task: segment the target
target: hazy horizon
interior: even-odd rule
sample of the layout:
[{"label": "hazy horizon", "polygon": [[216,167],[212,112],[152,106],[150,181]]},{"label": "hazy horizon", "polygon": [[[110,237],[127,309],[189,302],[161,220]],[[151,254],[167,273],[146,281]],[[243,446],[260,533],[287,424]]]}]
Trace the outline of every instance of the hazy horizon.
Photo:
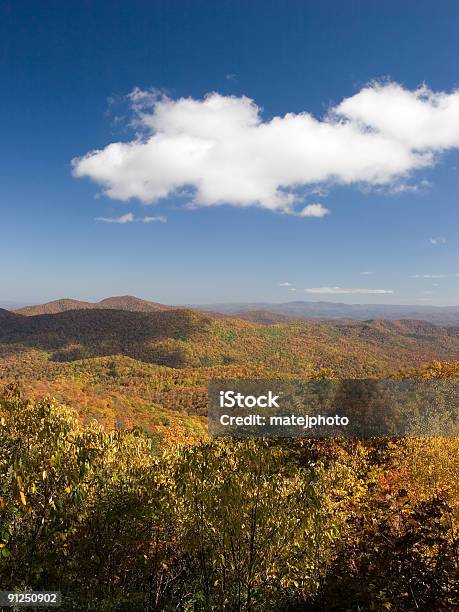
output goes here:
[{"label": "hazy horizon", "polygon": [[187,301],[179,302],[162,301],[153,297],[148,297],[124,293],[120,293],[94,298],[86,298],[71,296],[62,296],[48,299],[24,301],[14,300],[0,300],[0,308],[11,309],[15,309],[23,307],[39,305],[62,300],[71,300],[94,303],[113,297],[134,297],[143,300],[160,303],[167,305],[174,305],[182,307],[187,307],[222,306],[258,304],[289,304],[293,303],[324,304],[335,304],[347,306],[357,306],[388,307],[392,306],[430,308],[459,308],[459,303],[451,304],[409,303],[409,302],[347,301],[335,299],[312,299],[302,298],[283,300],[239,300],[221,301],[217,300],[197,302],[191,302]]}]

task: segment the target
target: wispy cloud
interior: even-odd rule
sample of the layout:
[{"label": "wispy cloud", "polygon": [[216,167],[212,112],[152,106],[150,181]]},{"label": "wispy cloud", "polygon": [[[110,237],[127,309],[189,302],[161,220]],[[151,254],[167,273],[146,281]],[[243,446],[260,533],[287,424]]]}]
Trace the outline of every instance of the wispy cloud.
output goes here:
[{"label": "wispy cloud", "polygon": [[411,276],[411,278],[436,279],[454,278],[459,277],[459,273],[447,273],[445,274],[416,274]]},{"label": "wispy cloud", "polygon": [[130,223],[134,221],[134,215],[131,213],[127,213],[118,217],[97,217],[96,220],[99,221],[107,223],[125,224]]},{"label": "wispy cloud", "polygon": [[158,222],[163,223],[167,222],[167,218],[164,216],[144,216],[146,217],[135,219],[135,220],[143,223],[147,223]]},{"label": "wispy cloud", "polygon": [[439,245],[446,244],[447,241],[446,238],[440,236],[440,237],[429,238],[429,243],[433,245]]},{"label": "wispy cloud", "polygon": [[337,286],[333,287],[328,287],[308,288],[303,290],[308,293],[321,294],[390,294],[394,293],[393,290],[381,289],[355,288],[344,288]]},{"label": "wispy cloud", "polygon": [[292,283],[288,282],[281,282],[280,284],[279,282],[279,287],[281,287],[285,288],[289,291],[291,292],[295,292],[297,291],[296,287],[293,286]]},{"label": "wispy cloud", "polygon": [[376,273],[372,271],[362,271],[361,273],[360,271],[360,275],[367,276],[373,275]]},{"label": "wispy cloud", "polygon": [[389,188],[389,192],[393,194],[415,193],[420,192],[424,192],[432,187],[432,183],[425,179],[417,183],[406,183],[404,182],[396,183]]},{"label": "wispy cloud", "polygon": [[130,142],[115,142],[73,160],[73,174],[77,177],[88,177],[100,185],[107,197],[125,201],[135,197],[145,203],[154,203],[189,185],[193,190],[193,202],[198,207],[228,204],[240,207],[257,206],[307,217],[325,216],[325,209],[314,204],[304,207],[307,189],[338,184],[375,189],[383,187],[401,192],[416,189],[405,181],[415,172],[437,164],[442,152],[459,148],[459,90],[449,92],[434,92],[424,86],[411,91],[394,82],[373,82],[340,103],[319,119],[305,109],[264,120],[261,107],[246,96],[237,97],[211,93],[201,99],[187,98],[173,99],[156,91],[143,91],[137,88],[129,95],[137,132]]},{"label": "wispy cloud", "polygon": [[159,222],[164,223],[168,220],[163,216],[155,216],[135,217],[134,214],[130,212],[125,214],[118,217],[97,217],[96,220],[101,222],[119,224],[124,224],[136,222],[145,223]]},{"label": "wispy cloud", "polygon": [[237,79],[237,74],[235,73],[229,73],[225,74],[225,79],[231,81],[233,81]]}]

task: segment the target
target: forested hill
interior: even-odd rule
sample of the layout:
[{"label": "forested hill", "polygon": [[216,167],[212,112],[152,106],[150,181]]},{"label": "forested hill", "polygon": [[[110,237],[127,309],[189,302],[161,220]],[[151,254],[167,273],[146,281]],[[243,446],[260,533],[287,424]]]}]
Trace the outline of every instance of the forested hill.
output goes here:
[{"label": "forested hill", "polygon": [[159,303],[141,299],[133,296],[125,295],[127,296],[116,296],[107,298],[95,303],[71,299],[61,299],[42,304],[24,307],[16,310],[16,313],[28,316],[47,314],[55,314],[72,310],[107,309],[125,310],[135,312],[154,312],[173,309],[174,307]]},{"label": "forested hill", "polygon": [[52,314],[25,316],[0,310],[0,345],[45,350],[54,361],[72,361],[85,358],[113,355],[124,355],[144,362],[175,367],[206,367],[236,365],[263,366],[273,371],[303,374],[316,367],[331,367],[347,375],[382,372],[386,370],[436,359],[450,360],[459,358],[459,328],[433,325],[425,322],[408,320],[392,321],[291,321],[283,323],[261,325],[235,318],[216,318],[209,314],[183,309],[146,312],[91,308]]}]

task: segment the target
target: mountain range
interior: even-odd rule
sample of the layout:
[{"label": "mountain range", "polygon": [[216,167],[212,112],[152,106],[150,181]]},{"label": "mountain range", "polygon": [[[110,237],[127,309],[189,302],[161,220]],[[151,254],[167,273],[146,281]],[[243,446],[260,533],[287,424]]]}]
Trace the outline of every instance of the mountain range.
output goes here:
[{"label": "mountain range", "polygon": [[148,363],[177,368],[190,368],[238,366],[265,368],[271,372],[303,374],[321,367],[329,367],[346,375],[372,374],[436,359],[459,359],[459,327],[439,325],[417,320],[383,320],[349,321],[306,320],[271,314],[267,311],[252,312],[253,318],[264,317],[261,322],[195,310],[165,306],[125,296],[102,301],[96,304],[62,300],[38,307],[22,309],[15,312],[0,309],[0,347],[9,354],[20,349],[45,351],[53,361],[71,361],[113,355],[122,355]]},{"label": "mountain range", "polygon": [[[459,306],[402,305],[384,304],[350,304],[322,301],[316,302],[296,301],[280,303],[264,302],[254,302],[202,304],[183,306],[173,306],[126,295],[106,298],[98,302],[91,302],[72,299],[61,299],[37,305],[30,305],[15,309],[14,312],[27,316],[45,314],[55,314],[72,310],[109,309],[137,312],[155,312],[175,309],[190,308],[196,310],[235,317],[261,324],[286,323],[295,319],[350,320],[362,321],[369,320],[398,320],[402,319],[421,320],[440,325],[459,325]],[[13,310],[13,306],[0,303],[9,310]]]},{"label": "mountain range", "polygon": [[452,361],[459,359],[459,326],[438,325],[421,320],[352,320],[319,318],[306,320],[298,315],[298,308],[289,310],[289,315],[262,309],[239,311],[233,315],[182,307],[174,307],[127,296],[106,299],[96,303],[65,299],[13,311],[0,308],[0,385],[18,379],[32,397],[53,396],[76,410],[83,420],[95,418],[113,428],[138,426],[167,440],[201,439],[205,426],[203,418],[207,410],[207,386],[209,380],[231,378],[269,378],[284,379],[329,376],[359,378],[387,376],[437,360]]},{"label": "mountain range", "polygon": [[252,303],[222,303],[198,305],[195,308],[223,313],[224,314],[262,321],[263,317],[262,313],[268,313],[285,317],[292,317],[306,319],[336,319],[359,320],[381,319],[388,320],[411,319],[422,320],[441,325],[459,325],[459,306],[404,305],[380,304],[351,304],[322,301],[317,302],[297,301],[279,303],[260,302]]}]

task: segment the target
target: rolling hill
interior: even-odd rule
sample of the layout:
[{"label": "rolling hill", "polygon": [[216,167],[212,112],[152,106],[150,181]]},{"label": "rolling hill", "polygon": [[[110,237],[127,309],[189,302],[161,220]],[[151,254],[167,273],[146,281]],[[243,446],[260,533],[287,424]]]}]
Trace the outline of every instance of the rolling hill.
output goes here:
[{"label": "rolling hill", "polygon": [[214,318],[211,314],[183,309],[169,309],[150,312],[136,312],[112,309],[91,309],[69,310],[61,313],[23,316],[16,313],[3,314],[0,330],[0,343],[6,347],[14,345],[46,351],[54,361],[74,361],[80,359],[113,355],[123,355],[148,363],[178,368],[237,365],[242,366],[262,366],[274,372],[304,374],[320,367],[332,368],[346,375],[355,375],[382,372],[389,368],[413,365],[433,359],[453,359],[459,357],[459,328],[436,325],[415,320],[383,321],[313,321],[293,320],[272,324],[266,321],[261,324],[230,317]]},{"label": "rolling hill", "polygon": [[[459,358],[459,328],[436,325],[416,320],[310,321],[262,312],[246,313],[246,320],[185,309],[166,309],[147,312],[115,309],[109,300],[107,308],[84,307],[51,314],[27,315],[0,309],[0,384],[18,379],[31,397],[53,396],[75,409],[83,421],[94,418],[112,428],[138,426],[163,442],[179,441],[189,443],[205,437],[205,417],[207,409],[207,385],[209,380],[219,378],[306,378],[320,376],[354,377],[387,376],[402,368],[413,367],[438,359],[449,361]],[[137,307],[138,303],[123,299],[124,306]]]},{"label": "rolling hill", "polygon": [[107,298],[95,303],[70,299],[61,299],[38,305],[29,306],[17,309],[15,313],[30,316],[46,314],[54,314],[74,310],[109,309],[123,310],[135,312],[154,312],[172,309],[175,307],[145,300],[132,296],[127,295],[125,296],[116,296]]}]

